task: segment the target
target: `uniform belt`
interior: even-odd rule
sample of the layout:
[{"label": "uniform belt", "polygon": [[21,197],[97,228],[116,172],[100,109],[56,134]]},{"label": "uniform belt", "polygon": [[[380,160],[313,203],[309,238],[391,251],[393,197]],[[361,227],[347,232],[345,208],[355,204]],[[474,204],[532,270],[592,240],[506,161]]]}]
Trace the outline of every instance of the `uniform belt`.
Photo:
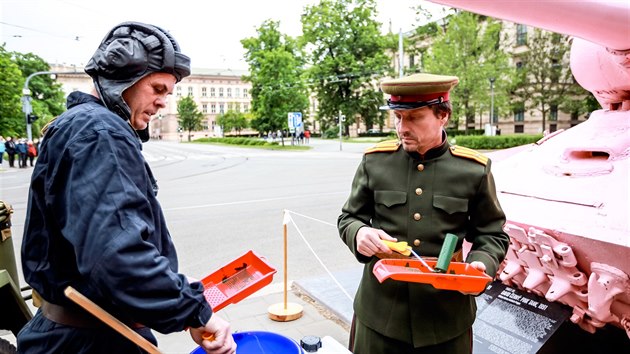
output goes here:
[{"label": "uniform belt", "polygon": [[[94,329],[97,328],[102,328],[106,326],[103,322],[89,313],[81,309],[74,309],[50,303],[47,301],[42,299],[41,309],[44,316],[48,319],[59,324],[73,327]],[[134,329],[138,329],[146,326],[139,323],[124,323],[128,326]]]}]

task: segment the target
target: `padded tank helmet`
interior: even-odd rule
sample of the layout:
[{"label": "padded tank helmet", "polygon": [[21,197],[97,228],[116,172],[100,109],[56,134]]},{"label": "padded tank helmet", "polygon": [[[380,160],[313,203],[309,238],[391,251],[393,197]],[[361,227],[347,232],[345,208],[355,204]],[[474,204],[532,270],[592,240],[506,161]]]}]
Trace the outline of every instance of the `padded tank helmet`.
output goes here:
[{"label": "padded tank helmet", "polygon": [[[156,72],[170,73],[176,77],[177,82],[190,74],[190,58],[181,53],[179,45],[171,35],[159,27],[137,22],[125,22],[116,26],[107,34],[86,66],[85,71],[92,78],[99,95],[106,107],[126,120],[130,120],[131,116],[130,108],[121,96],[125,90],[147,75]],[[148,125],[147,128],[137,132],[143,142],[149,139]]]}]

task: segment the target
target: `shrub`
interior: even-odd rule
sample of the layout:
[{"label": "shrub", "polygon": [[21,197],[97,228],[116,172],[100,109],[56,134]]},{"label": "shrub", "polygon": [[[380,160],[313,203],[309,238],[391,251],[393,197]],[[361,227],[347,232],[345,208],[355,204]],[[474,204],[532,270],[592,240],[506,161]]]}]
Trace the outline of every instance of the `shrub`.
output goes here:
[{"label": "shrub", "polygon": [[451,138],[452,142],[454,139],[455,144],[473,149],[489,150],[502,149],[534,143],[542,138],[542,134],[531,135],[521,134],[516,135],[486,136],[480,136],[462,135]]}]

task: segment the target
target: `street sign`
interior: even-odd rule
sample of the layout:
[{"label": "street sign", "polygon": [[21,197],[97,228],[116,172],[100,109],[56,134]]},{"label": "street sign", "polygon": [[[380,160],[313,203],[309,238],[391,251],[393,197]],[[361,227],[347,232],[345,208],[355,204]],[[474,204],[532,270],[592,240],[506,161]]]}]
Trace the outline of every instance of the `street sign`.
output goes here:
[{"label": "street sign", "polygon": [[291,131],[300,130],[302,127],[302,113],[300,112],[289,112],[288,115],[288,122],[289,130]]}]

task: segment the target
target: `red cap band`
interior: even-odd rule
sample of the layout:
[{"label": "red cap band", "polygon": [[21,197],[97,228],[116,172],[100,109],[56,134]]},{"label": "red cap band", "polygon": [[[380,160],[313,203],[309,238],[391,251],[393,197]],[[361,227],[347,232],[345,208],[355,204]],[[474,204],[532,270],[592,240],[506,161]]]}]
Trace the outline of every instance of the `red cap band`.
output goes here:
[{"label": "red cap band", "polygon": [[440,92],[442,93],[437,93],[418,95],[407,95],[403,96],[395,95],[391,95],[390,100],[392,102],[424,102],[429,101],[441,97],[444,99],[441,101],[449,101],[449,92]]}]

